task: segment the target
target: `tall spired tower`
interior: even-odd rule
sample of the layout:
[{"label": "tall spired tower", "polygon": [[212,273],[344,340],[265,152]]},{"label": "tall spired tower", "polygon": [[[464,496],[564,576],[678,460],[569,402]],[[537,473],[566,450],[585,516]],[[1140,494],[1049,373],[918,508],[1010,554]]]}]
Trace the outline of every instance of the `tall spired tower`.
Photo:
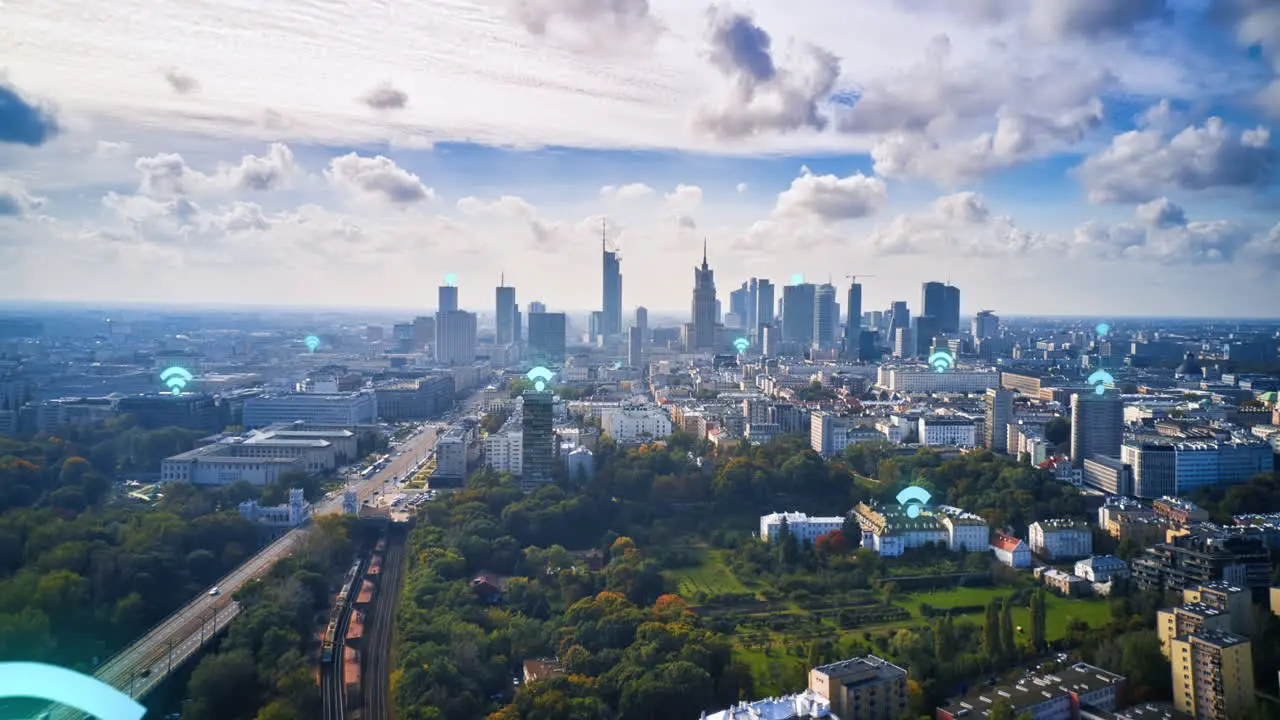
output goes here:
[{"label": "tall spired tower", "polygon": [[713,351],[716,347],[717,326],[716,319],[716,289],[714,279],[714,271],[708,266],[706,242],[704,238],[704,253],[701,268],[695,268],[695,283],[692,295],[692,331],[690,339],[690,349],[696,351]]},{"label": "tall spired tower", "polygon": [[602,334],[610,337],[622,333],[622,275],[620,269],[620,254],[617,250],[609,251],[607,243],[604,223],[602,220],[602,311],[603,323],[601,329]]}]

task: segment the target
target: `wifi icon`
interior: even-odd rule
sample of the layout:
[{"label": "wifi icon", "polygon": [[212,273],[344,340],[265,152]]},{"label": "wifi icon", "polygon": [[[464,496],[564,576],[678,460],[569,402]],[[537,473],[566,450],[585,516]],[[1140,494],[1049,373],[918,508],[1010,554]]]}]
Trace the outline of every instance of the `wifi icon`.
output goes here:
[{"label": "wifi icon", "polygon": [[534,383],[534,389],[539,392],[543,392],[546,388],[547,383],[555,376],[554,372],[543,366],[537,366],[530,370],[525,376]]},{"label": "wifi icon", "polygon": [[98,679],[57,666],[31,662],[0,662],[0,698],[35,698],[68,706],[102,720],[141,720],[146,713],[146,708],[125,694]]},{"label": "wifi icon", "polygon": [[743,337],[739,337],[733,341],[733,345],[738,353],[745,353],[751,344],[749,340]]},{"label": "wifi icon", "polygon": [[911,518],[915,518],[919,516],[923,508],[931,500],[931,494],[923,488],[918,486],[909,486],[900,492],[896,497],[898,502],[905,507],[906,514]]},{"label": "wifi icon", "polygon": [[175,395],[180,395],[183,388],[193,379],[193,375],[184,368],[177,366],[172,366],[162,372],[160,378],[163,384]]},{"label": "wifi icon", "polygon": [[1104,370],[1099,369],[1088,377],[1088,383],[1095,386],[1095,393],[1100,396],[1104,394],[1107,388],[1114,386],[1114,378]]},{"label": "wifi icon", "polygon": [[927,362],[936,372],[941,373],[945,372],[954,366],[954,357],[949,353],[945,351],[937,351],[930,355]]}]

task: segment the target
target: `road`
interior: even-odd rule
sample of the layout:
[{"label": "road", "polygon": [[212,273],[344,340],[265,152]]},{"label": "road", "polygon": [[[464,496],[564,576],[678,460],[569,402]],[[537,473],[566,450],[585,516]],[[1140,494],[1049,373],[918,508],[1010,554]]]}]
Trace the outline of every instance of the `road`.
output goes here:
[{"label": "road", "polygon": [[391,648],[396,602],[403,576],[404,554],[406,538],[393,530],[388,537],[387,548],[376,590],[377,598],[371,619],[371,626],[367,626],[366,644],[363,668],[364,710],[363,720],[391,720],[393,708],[390,692],[390,674],[392,669]]},{"label": "road", "polygon": [[[100,665],[93,674],[96,678],[136,698],[143,696],[200,648],[205,640],[227,624],[239,611],[239,606],[230,597],[246,583],[265,575],[276,562],[296,551],[308,531],[305,527],[288,532],[216,583],[219,593],[213,597],[207,589],[185,606],[158,624],[127,648]],[[387,467],[367,480],[358,481],[350,485],[361,502],[392,485],[393,478],[403,475],[434,446],[436,431],[429,423],[426,429],[406,440]],[[342,512],[342,492],[323,500],[312,509],[317,516]],[[77,720],[86,716],[75,709],[60,706],[47,708],[49,720]]]}]

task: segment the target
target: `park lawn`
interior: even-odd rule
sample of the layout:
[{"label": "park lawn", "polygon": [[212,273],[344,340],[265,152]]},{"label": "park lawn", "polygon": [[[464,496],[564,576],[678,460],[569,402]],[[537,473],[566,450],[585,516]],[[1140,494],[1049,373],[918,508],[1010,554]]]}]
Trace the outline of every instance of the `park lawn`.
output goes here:
[{"label": "park lawn", "polygon": [[[1094,628],[1104,627],[1110,621],[1110,607],[1107,600],[1091,598],[1065,598],[1049,592],[1046,597],[1048,616],[1046,623],[1046,638],[1051,641],[1064,637],[1068,619],[1074,617],[1084,621]],[[985,606],[992,598],[1002,598],[1011,593],[1011,588],[956,588],[949,590],[913,594],[899,603],[910,610],[917,619],[921,617],[920,604],[927,603],[938,609],[969,606]],[[1015,608],[1013,612],[1014,625],[1029,626],[1030,614],[1028,608]],[[983,611],[962,615],[978,622],[982,621]]]},{"label": "park lawn", "polygon": [[687,597],[696,589],[709,597],[717,595],[747,593],[751,592],[732,571],[729,567],[723,550],[705,547],[696,547],[701,561],[697,566],[668,571],[663,574],[675,583],[679,593]]}]

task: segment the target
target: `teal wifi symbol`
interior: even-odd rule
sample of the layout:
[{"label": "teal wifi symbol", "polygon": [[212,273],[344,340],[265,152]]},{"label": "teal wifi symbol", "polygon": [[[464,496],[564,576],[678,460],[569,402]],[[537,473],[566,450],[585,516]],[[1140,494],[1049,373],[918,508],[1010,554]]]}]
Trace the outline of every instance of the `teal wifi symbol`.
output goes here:
[{"label": "teal wifi symbol", "polygon": [[457,275],[453,273],[447,273],[444,278],[445,285],[451,287],[455,287],[457,284]]},{"label": "teal wifi symbol", "polygon": [[1095,386],[1095,391],[1097,395],[1103,395],[1108,387],[1114,385],[1114,378],[1104,370],[1098,370],[1088,377],[1088,383]]},{"label": "teal wifi symbol", "polygon": [[791,285],[800,285],[804,283],[804,277],[802,273],[793,273],[791,276]]},{"label": "teal wifi symbol", "polygon": [[906,513],[909,517],[914,518],[919,516],[923,507],[930,501],[931,495],[928,491],[921,487],[917,486],[909,486],[900,492],[896,497],[897,501],[906,508]]},{"label": "teal wifi symbol", "polygon": [[936,372],[941,373],[945,372],[951,368],[954,364],[954,359],[952,355],[945,351],[937,351],[930,355],[928,359],[928,363]]},{"label": "teal wifi symbol", "polygon": [[738,353],[745,353],[751,344],[749,340],[743,337],[739,337],[733,341],[733,345]]},{"label": "teal wifi symbol", "polygon": [[174,395],[179,395],[184,387],[193,379],[193,375],[184,368],[177,366],[172,366],[162,372],[160,376],[162,383],[171,390]]},{"label": "teal wifi symbol", "polygon": [[544,391],[548,382],[554,377],[555,373],[543,366],[537,366],[530,370],[526,375],[528,379],[534,383],[535,390],[539,392]]},{"label": "teal wifi symbol", "polygon": [[74,708],[101,720],[141,720],[147,709],[125,694],[95,678],[56,666],[30,662],[0,662],[0,698],[36,698]]},{"label": "teal wifi symbol", "polygon": [[315,353],[317,349],[321,344],[321,340],[315,335],[309,335],[305,338],[304,342],[306,346],[311,353]]}]

